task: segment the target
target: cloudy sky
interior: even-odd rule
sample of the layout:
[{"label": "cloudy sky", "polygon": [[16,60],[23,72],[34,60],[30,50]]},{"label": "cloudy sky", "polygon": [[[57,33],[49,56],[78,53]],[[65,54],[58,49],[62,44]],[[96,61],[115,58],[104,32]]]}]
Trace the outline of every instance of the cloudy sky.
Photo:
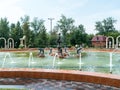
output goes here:
[{"label": "cloudy sky", "polygon": [[26,15],[30,16],[31,20],[35,17],[37,17],[40,19],[44,19],[45,21],[46,28],[49,30],[50,28],[50,20],[49,22],[48,18],[54,18],[53,23],[53,27],[59,19],[62,14],[66,16],[68,18],[73,18],[75,21],[75,25],[83,24],[85,26],[87,34],[88,33],[96,33],[94,29],[95,29],[95,22],[97,21],[101,21],[104,19],[109,18],[107,17],[112,17],[117,20],[117,23],[115,25],[116,29],[120,30],[120,0],[0,0],[0,18],[3,17],[1,18],[7,17],[8,21],[10,21],[10,23],[16,23],[16,21],[20,20],[20,17],[22,17],[25,15]]}]

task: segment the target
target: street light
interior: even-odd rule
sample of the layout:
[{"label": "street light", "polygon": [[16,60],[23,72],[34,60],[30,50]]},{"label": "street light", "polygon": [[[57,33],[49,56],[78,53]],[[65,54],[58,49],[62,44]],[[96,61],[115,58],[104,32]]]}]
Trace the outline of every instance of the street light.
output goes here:
[{"label": "street light", "polygon": [[53,18],[48,18],[49,21],[50,19],[50,29],[52,33],[52,21],[55,19]]}]

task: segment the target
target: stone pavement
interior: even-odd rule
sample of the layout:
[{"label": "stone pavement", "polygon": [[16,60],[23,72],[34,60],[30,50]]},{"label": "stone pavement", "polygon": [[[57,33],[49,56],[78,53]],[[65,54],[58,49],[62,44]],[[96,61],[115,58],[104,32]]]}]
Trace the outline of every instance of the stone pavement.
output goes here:
[{"label": "stone pavement", "polygon": [[0,78],[0,85],[23,85],[25,86],[25,90],[120,90],[120,88],[113,87],[104,85],[90,83],[82,82],[69,81],[59,80],[45,79],[41,79],[25,78]]}]

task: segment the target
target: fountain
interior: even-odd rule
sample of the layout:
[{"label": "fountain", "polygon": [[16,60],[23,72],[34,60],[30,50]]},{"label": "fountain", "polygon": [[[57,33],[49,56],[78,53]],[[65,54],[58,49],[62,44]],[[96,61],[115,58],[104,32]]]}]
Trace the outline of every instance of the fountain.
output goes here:
[{"label": "fountain", "polygon": [[3,60],[2,67],[3,69],[6,61],[7,56],[10,60],[12,62],[10,63],[15,63],[12,58],[10,54],[11,53],[6,53]]},{"label": "fountain", "polygon": [[120,50],[119,48],[115,48],[112,52],[109,53],[110,59],[109,65],[110,67],[110,73],[112,74],[113,62],[113,53],[114,53],[118,50]]},{"label": "fountain", "polygon": [[[50,47],[49,51],[50,49],[49,54],[51,56],[62,58],[66,58],[64,57],[69,56],[69,52],[68,54],[67,49],[65,46],[64,51],[63,50],[61,44],[62,42],[60,34],[61,35],[59,32],[58,36],[59,34],[57,41],[57,51],[53,51],[52,47],[51,49]],[[57,53],[57,54],[56,55],[56,53]]]},{"label": "fountain", "polygon": [[55,61],[58,54],[59,53],[56,53],[53,60],[52,68],[54,69]]},{"label": "fountain", "polygon": [[81,66],[82,65],[81,58],[82,47],[77,47],[77,57],[79,57],[79,70],[82,71]]},{"label": "fountain", "polygon": [[30,67],[31,63],[35,63],[33,59],[33,53],[31,52],[30,51],[29,56],[28,67]]},{"label": "fountain", "polygon": [[68,52],[67,52],[66,47],[64,53],[61,45],[62,42],[60,34],[61,35],[59,32],[58,36],[59,34],[57,41],[58,46],[57,47],[58,50],[57,51],[58,55],[57,53],[57,57],[62,58],[66,58],[64,57],[68,56]]},{"label": "fountain", "polygon": [[[64,69],[86,71],[90,71],[87,69],[91,67],[88,66],[94,66],[91,68],[94,68],[94,72],[102,72],[107,73],[120,74],[119,71],[120,73],[119,66],[120,68],[119,61],[120,63],[119,57],[120,57],[119,53],[107,52],[85,52],[84,50],[86,56],[84,56],[82,49],[77,49],[73,51],[69,51],[70,55],[69,57],[59,58],[58,55],[59,53],[57,51],[53,51],[55,52],[55,54],[54,56],[48,55],[47,54],[45,58],[33,57],[33,52],[37,54],[37,51],[29,51],[29,50],[26,52],[8,52],[4,54],[4,52],[1,52],[0,57],[2,60],[0,62],[1,67],[6,67],[6,66],[10,68],[13,67],[11,68],[19,67],[24,68],[26,67],[31,68],[29,67],[34,66],[36,68],[44,68],[55,69],[53,68],[60,69]],[[49,50],[45,49],[45,53],[49,52]],[[14,65],[13,65],[8,62],[15,63]],[[29,53],[29,56],[26,54]],[[76,55],[78,56],[80,57],[76,57]],[[116,51],[117,52],[115,49],[114,52]],[[35,65],[32,65],[33,63]],[[82,55],[82,60],[81,58]],[[81,48],[80,46],[79,48]],[[54,50],[56,49],[52,49]],[[24,57],[23,55],[24,53]],[[74,57],[73,55],[74,53]],[[11,56],[12,54],[12,58]],[[108,65],[109,63],[109,67]]]},{"label": "fountain", "polygon": [[88,65],[90,66],[87,67],[87,71],[91,72],[95,72],[95,66]]},{"label": "fountain", "polygon": [[[117,86],[116,83],[114,85],[115,80],[117,81],[118,87],[120,86],[119,81],[120,79],[118,77],[114,77],[114,76],[111,78],[112,75],[105,76],[106,74],[99,76],[100,74],[95,73],[83,72],[82,64],[83,64],[82,62],[84,59],[84,66],[87,65],[88,67],[88,71],[93,71],[93,72],[97,69],[93,69],[100,65],[99,62],[103,61],[102,60],[106,61],[105,60],[100,58],[101,57],[94,58],[98,55],[96,54],[93,55],[95,56],[89,55],[93,57],[92,58],[88,56],[89,57],[82,58],[82,60],[81,59],[81,55],[82,47],[78,47],[76,51],[77,52],[76,54],[79,59],[73,56],[72,58],[66,58],[66,56],[70,56],[69,55],[65,46],[64,51],[62,48],[61,42],[62,43],[60,34],[59,32],[59,36],[57,42],[58,43],[57,50],[58,51],[54,52],[54,58],[49,55],[49,56],[44,54],[44,50],[43,48],[39,48],[39,57],[44,57],[46,57],[41,60],[40,60],[41,58],[35,57],[35,62],[34,62],[33,57],[33,53],[31,52],[27,52],[29,53],[29,57],[25,58],[25,60],[18,60],[17,58],[13,61],[12,57],[11,57],[10,53],[6,53],[2,63],[2,68],[4,68],[8,56],[12,64],[16,59],[16,63],[18,61],[22,61],[21,66],[20,68],[23,68],[23,69],[19,69],[19,68],[17,70],[13,68],[10,71],[8,68],[8,72],[6,69],[1,69],[3,74],[0,74],[0,76],[8,77],[12,77],[35,78],[45,78],[61,80],[79,81],[88,82],[94,83],[105,84],[111,85],[111,83],[115,86]],[[54,67],[55,69],[56,58],[62,58],[62,60],[60,59],[62,62],[64,57],[65,58],[64,61],[68,63],[67,64],[65,63],[61,63],[65,65],[63,65],[63,68],[60,61],[58,64],[61,65],[62,69],[67,69],[64,66],[70,66],[78,69],[75,71],[73,68],[74,71],[65,70],[55,70]],[[112,73],[113,63],[113,53],[112,51],[109,55],[109,60],[110,69],[108,66],[107,68],[110,73]],[[39,62],[44,63],[49,66],[50,65],[52,65],[52,68],[50,69],[54,69],[54,71],[47,69],[39,69],[41,68],[40,63],[38,63]],[[36,66],[36,67],[31,69],[31,63],[35,63],[36,62],[38,62],[35,64]],[[22,65],[23,63],[27,65],[28,67],[29,68],[25,69],[23,67]],[[49,54],[53,54],[52,49],[51,47],[50,50]],[[92,64],[93,65],[88,66],[90,62],[91,59],[92,61]],[[97,63],[94,63],[94,60],[98,58]],[[58,85],[61,87],[63,86],[61,81],[61,83]],[[79,65],[80,66],[76,65],[79,61]],[[104,62],[100,64],[105,64],[105,62]],[[17,64],[20,64],[20,62],[16,64],[17,67]],[[117,72],[117,70],[119,69],[115,68]],[[79,67],[80,73],[78,70]],[[105,83],[104,80],[104,79],[106,79]],[[27,63],[25,61],[26,59]],[[7,74],[11,73],[10,74],[10,75]],[[50,62],[51,64],[48,63]],[[104,69],[107,67],[103,68]],[[106,55],[105,53],[104,55]],[[52,58],[52,62],[51,60]],[[48,60],[45,60],[46,59]],[[94,65],[96,66],[93,66]],[[7,71],[4,71],[5,70]],[[22,74],[23,73],[25,74]]]},{"label": "fountain", "polygon": [[77,52],[77,57],[79,57],[82,50],[82,47],[78,47],[77,45],[76,49],[77,48],[76,52],[77,50],[76,54]]},{"label": "fountain", "polygon": [[112,75],[112,65],[113,67],[112,62],[112,52],[110,52],[110,72]]},{"label": "fountain", "polygon": [[82,62],[81,64],[81,52],[79,55],[79,70],[82,71],[81,66]]},{"label": "fountain", "polygon": [[44,53],[44,49],[43,48],[39,48],[39,55],[38,53],[39,57],[45,57]]},{"label": "fountain", "polygon": [[52,48],[50,48],[49,55],[53,56],[52,55]]},{"label": "fountain", "polygon": [[57,54],[58,52],[58,57],[60,58],[64,58],[62,49],[61,44],[62,43],[60,34],[59,32],[59,36],[57,41],[58,45],[58,50]]},{"label": "fountain", "polygon": [[[12,55],[14,56],[14,62],[16,59],[16,62],[19,61],[19,63],[17,63],[14,65],[20,64],[20,61],[22,62],[20,69],[18,68],[13,68],[7,71],[6,69],[2,69],[0,70],[4,70],[0,72],[1,73],[7,73],[5,74],[0,74],[1,75],[7,75],[3,77],[12,77],[35,78],[45,78],[61,80],[79,81],[88,82],[95,83],[104,84],[111,85],[111,82],[112,84],[112,85],[117,87],[117,85],[113,83],[112,82],[117,82],[119,88],[119,78],[117,77],[115,77],[110,74],[103,74],[103,75],[95,73],[96,69],[96,67],[100,65],[99,62],[103,61],[107,61],[100,64],[104,65],[105,63],[107,64],[110,57],[110,66],[112,66],[115,62],[112,56],[113,54],[111,53],[109,57],[107,53],[106,52],[102,53],[99,52],[99,56],[98,53],[98,52],[90,52],[91,55],[90,55],[85,57],[85,58],[83,57],[81,62],[81,50],[83,49],[77,49],[77,53],[79,56],[79,66],[77,65],[78,59],[77,57],[71,56],[67,58],[63,59],[57,59],[59,58],[58,55],[60,53],[56,52],[54,58],[52,56],[48,55],[47,54],[45,58],[34,57],[34,60],[33,59],[33,52],[37,52],[35,51],[29,52],[24,52],[24,53],[29,53],[29,57],[22,58],[22,60],[19,60],[18,61],[17,56],[13,55],[14,54],[12,51]],[[54,69],[55,67],[56,60],[60,61],[64,61],[64,63],[62,63],[62,65],[60,64],[60,69],[65,69],[67,68],[63,68],[65,66],[71,66],[77,68],[77,70],[71,70],[73,71],[67,70],[56,70]],[[48,65],[52,65],[52,68],[48,69],[39,69],[41,68],[40,63],[43,63]],[[10,55],[11,52],[10,52],[5,55],[2,65],[2,68],[4,67],[6,66],[4,66],[7,61],[6,62],[6,57],[8,57],[12,59],[9,60],[13,60]],[[30,68],[31,66],[31,64],[35,59],[36,65],[35,63],[36,67],[34,68]],[[100,58],[103,58],[103,54],[104,55],[107,55],[108,58],[105,60]],[[29,67],[26,69],[24,69],[22,65],[22,64],[25,64]],[[85,70],[84,67],[86,68],[86,65],[89,67],[87,68],[89,72],[85,72],[83,71]],[[83,61],[84,61],[84,65],[82,69],[81,65],[82,65],[82,61]],[[110,71],[114,73],[114,72],[111,67]],[[19,53],[16,54],[23,54],[23,52],[19,52]],[[105,82],[104,83],[104,79],[109,80]],[[97,64],[94,62],[96,62],[95,59],[99,59],[97,60]],[[116,72],[118,71],[117,67],[116,69],[115,67]],[[61,82],[59,85],[62,86],[63,86]],[[79,67],[79,70],[83,70],[79,72],[78,69]],[[109,72],[109,67],[107,67],[107,68]],[[98,56],[98,58],[95,58],[96,55],[96,57]],[[119,56],[116,58],[119,58],[120,54]],[[92,72],[91,74],[90,72],[91,70]],[[91,56],[93,57],[91,59]],[[105,66],[104,70],[106,68]],[[48,63],[50,62],[51,64]],[[53,69],[54,71],[51,70]],[[20,74],[23,73],[25,74]],[[75,51],[74,53],[76,53]],[[65,63],[69,63],[67,64]],[[63,64],[65,64],[64,66]],[[13,73],[14,72],[16,73]],[[102,76],[99,76],[100,75]]]}]

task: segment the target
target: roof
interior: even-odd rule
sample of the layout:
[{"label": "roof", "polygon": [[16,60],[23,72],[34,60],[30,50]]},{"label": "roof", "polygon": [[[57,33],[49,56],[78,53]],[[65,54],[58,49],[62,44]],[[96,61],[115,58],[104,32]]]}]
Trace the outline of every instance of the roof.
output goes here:
[{"label": "roof", "polygon": [[96,35],[98,36],[94,36],[91,41],[106,41],[106,36],[100,35]]}]

